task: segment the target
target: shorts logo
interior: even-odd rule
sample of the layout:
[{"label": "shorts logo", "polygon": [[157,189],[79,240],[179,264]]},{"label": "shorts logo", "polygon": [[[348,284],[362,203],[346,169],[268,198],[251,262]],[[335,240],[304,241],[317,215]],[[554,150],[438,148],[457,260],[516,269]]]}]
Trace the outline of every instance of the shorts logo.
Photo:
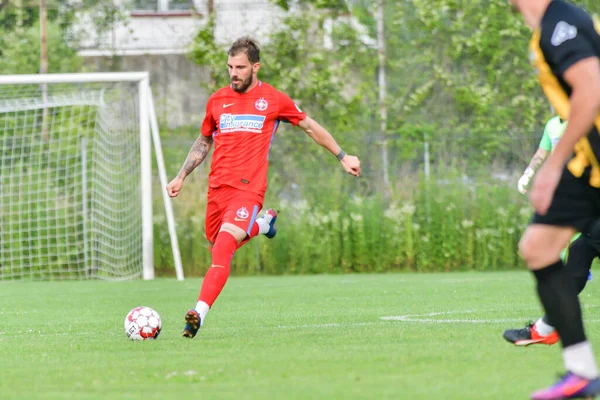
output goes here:
[{"label": "shorts logo", "polygon": [[267,101],[263,98],[261,96],[255,103],[255,108],[260,111],[264,111],[267,109],[268,105]]},{"label": "shorts logo", "polygon": [[[237,210],[236,214],[239,219],[244,220],[248,218],[249,217],[249,213],[248,211],[245,207],[241,207],[241,208]],[[237,217],[236,220],[238,220]]]},{"label": "shorts logo", "polygon": [[266,117],[262,115],[244,114],[233,114],[225,113],[220,115],[219,127],[221,133],[244,132],[261,133]]}]

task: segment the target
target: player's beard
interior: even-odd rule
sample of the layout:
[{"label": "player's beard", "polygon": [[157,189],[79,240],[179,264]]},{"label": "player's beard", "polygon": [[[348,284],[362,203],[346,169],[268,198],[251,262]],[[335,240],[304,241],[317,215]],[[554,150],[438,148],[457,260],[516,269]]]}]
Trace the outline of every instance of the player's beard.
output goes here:
[{"label": "player's beard", "polygon": [[233,80],[231,82],[233,90],[239,93],[244,93],[250,86],[253,82],[253,75],[250,75],[246,80],[242,80],[237,82],[238,83],[234,83]]}]

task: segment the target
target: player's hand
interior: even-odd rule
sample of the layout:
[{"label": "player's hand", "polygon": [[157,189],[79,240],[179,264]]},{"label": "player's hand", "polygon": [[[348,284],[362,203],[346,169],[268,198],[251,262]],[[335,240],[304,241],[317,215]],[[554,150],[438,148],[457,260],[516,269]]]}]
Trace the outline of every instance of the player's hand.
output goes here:
[{"label": "player's hand", "polygon": [[360,174],[360,160],[355,156],[349,155],[345,155],[340,162],[344,168],[346,172],[347,172],[354,176],[359,176]]},{"label": "player's hand", "polygon": [[535,210],[541,215],[545,215],[551,204],[553,197],[555,191],[562,174],[563,168],[560,164],[556,165],[546,162],[538,172],[534,180],[529,194],[529,198]]},{"label": "player's hand", "polygon": [[168,184],[166,188],[167,192],[170,197],[176,197],[180,191],[182,189],[184,180],[178,176],[177,176]]},{"label": "player's hand", "polygon": [[527,193],[527,189],[532,178],[534,174],[533,170],[529,168],[527,168],[519,180],[517,186],[518,191],[522,194],[526,194]]}]

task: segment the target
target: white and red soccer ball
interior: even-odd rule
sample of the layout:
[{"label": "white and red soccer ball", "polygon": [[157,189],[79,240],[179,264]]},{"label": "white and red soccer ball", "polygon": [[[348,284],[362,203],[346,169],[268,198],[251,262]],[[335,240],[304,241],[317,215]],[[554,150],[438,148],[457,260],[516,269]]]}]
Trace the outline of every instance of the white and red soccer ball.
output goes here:
[{"label": "white and red soccer ball", "polygon": [[126,315],[124,322],[124,327],[126,335],[132,340],[143,340],[156,339],[161,331],[162,325],[161,319],[158,313],[150,307],[141,306],[133,309]]}]

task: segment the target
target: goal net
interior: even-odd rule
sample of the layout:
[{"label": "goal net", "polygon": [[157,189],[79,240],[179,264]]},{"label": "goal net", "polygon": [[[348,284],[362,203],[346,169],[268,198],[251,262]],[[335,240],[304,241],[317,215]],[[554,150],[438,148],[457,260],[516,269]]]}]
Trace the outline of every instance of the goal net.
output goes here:
[{"label": "goal net", "polygon": [[35,76],[0,76],[0,279],[97,279],[118,280],[139,278],[152,279],[154,275],[152,249],[152,174],[149,100],[148,73],[39,75]]}]

